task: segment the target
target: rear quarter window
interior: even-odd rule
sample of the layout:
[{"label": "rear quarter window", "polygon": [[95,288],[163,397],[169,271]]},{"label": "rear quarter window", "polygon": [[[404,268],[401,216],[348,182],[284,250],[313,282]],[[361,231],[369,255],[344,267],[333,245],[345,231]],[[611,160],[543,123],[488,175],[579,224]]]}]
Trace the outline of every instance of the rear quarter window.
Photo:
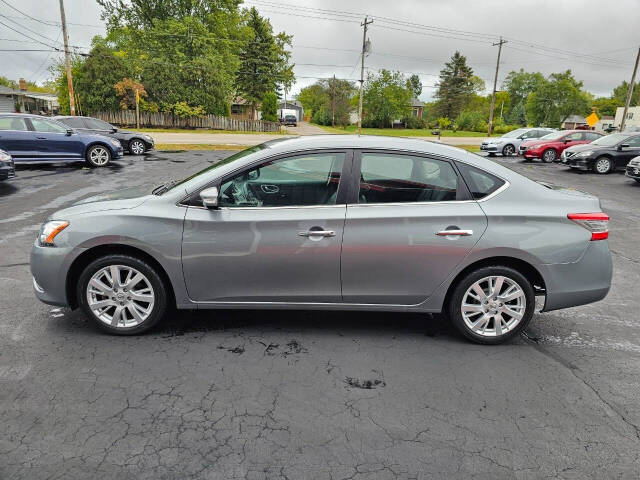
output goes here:
[{"label": "rear quarter window", "polygon": [[484,198],[493,193],[505,184],[505,181],[496,176],[478,168],[459,162],[455,162],[462,176],[474,199],[478,200]]}]

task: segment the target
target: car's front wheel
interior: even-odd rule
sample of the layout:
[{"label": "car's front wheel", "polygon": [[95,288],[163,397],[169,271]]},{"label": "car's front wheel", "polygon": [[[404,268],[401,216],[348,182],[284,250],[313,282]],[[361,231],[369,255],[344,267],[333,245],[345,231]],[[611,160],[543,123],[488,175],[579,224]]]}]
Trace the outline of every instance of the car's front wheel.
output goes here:
[{"label": "car's front wheel", "polygon": [[466,275],[455,287],[448,306],[449,315],[455,327],[467,338],[477,343],[486,344],[497,344],[502,343],[516,336],[525,328],[532,318],[535,306],[535,297],[532,285],[522,274],[512,268],[504,266],[492,266],[481,268]]},{"label": "car's front wheel", "polygon": [[548,149],[543,152],[542,159],[545,163],[551,163],[555,161],[557,157],[557,152],[553,149]]},{"label": "car's front wheel", "polygon": [[87,151],[86,156],[86,160],[90,167],[102,167],[107,165],[111,160],[112,156],[110,150],[106,147],[102,145],[92,145]]},{"label": "car's front wheel", "polygon": [[513,145],[509,144],[508,144],[506,145],[505,145],[502,151],[502,155],[505,156],[510,156],[514,154],[515,152],[515,148]]},{"label": "car's front wheel", "polygon": [[608,174],[613,168],[613,164],[610,158],[606,157],[597,158],[594,164],[594,169],[596,173],[603,174]]},{"label": "car's front wheel", "polygon": [[123,335],[137,334],[150,329],[164,316],[167,308],[167,292],[164,283],[156,270],[149,264],[137,258],[126,255],[113,254],[96,259],[87,266],[80,276],[77,286],[77,295],[78,303],[86,314],[99,328],[112,334]]},{"label": "car's front wheel", "polygon": [[142,155],[145,151],[145,144],[142,140],[136,139],[134,139],[130,141],[129,146],[129,150],[131,154],[136,155]]}]

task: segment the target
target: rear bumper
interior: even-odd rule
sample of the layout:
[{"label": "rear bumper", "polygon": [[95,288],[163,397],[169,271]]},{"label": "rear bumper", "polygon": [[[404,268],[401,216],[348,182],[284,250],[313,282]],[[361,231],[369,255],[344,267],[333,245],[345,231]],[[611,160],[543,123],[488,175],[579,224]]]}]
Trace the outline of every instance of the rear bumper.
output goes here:
[{"label": "rear bumper", "polygon": [[591,241],[582,257],[576,263],[540,265],[540,269],[546,284],[546,301],[543,311],[549,311],[596,302],[605,298],[610,288],[612,275],[612,260],[607,240]]}]

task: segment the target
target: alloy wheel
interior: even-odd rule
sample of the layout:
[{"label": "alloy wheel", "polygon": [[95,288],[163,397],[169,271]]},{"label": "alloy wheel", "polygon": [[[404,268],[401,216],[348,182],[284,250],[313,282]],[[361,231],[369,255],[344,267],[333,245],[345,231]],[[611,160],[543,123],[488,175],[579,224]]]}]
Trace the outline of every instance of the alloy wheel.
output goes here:
[{"label": "alloy wheel", "polygon": [[134,140],[130,145],[130,151],[135,155],[140,155],[144,153],[145,149],[144,143],[138,140]]},{"label": "alloy wheel", "polygon": [[555,160],[556,156],[556,152],[554,150],[548,149],[550,150],[545,151],[543,155],[543,158],[544,162],[549,163],[553,162]]},{"label": "alloy wheel", "polygon": [[469,287],[463,296],[461,310],[464,323],[475,334],[485,337],[499,337],[514,329],[524,317],[526,309],[526,298],[524,290],[517,282],[508,277],[502,276],[489,276],[478,280]]},{"label": "alloy wheel", "polygon": [[598,173],[603,174],[608,173],[611,167],[611,163],[609,159],[607,158],[601,158],[596,161],[595,168]]},{"label": "alloy wheel", "polygon": [[128,328],[137,326],[146,320],[152,312],[155,304],[155,297],[153,288],[148,278],[135,268],[124,265],[110,265],[100,269],[91,277],[86,288],[86,296],[89,308],[98,319],[106,324],[116,328]]},{"label": "alloy wheel", "polygon": [[93,163],[98,166],[102,166],[107,164],[109,160],[109,152],[103,147],[98,146],[93,148],[90,153],[90,158]]},{"label": "alloy wheel", "polygon": [[506,156],[510,156],[514,154],[515,150],[514,146],[512,145],[506,145],[503,150],[503,155]]}]

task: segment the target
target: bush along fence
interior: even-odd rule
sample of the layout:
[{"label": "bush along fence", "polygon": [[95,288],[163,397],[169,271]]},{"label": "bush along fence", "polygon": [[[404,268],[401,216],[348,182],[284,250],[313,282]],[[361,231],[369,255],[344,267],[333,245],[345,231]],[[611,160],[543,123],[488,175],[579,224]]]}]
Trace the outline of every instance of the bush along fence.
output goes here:
[{"label": "bush along fence", "polygon": [[[262,132],[280,132],[281,128],[277,122],[268,122],[260,120],[244,120],[211,115],[207,115],[200,117],[180,117],[171,113],[162,113],[140,112],[140,127],[161,128],[209,129],[239,131]],[[119,110],[121,111],[103,112],[98,112],[91,115],[109,123],[121,126],[136,126],[136,115],[134,110]]]}]

